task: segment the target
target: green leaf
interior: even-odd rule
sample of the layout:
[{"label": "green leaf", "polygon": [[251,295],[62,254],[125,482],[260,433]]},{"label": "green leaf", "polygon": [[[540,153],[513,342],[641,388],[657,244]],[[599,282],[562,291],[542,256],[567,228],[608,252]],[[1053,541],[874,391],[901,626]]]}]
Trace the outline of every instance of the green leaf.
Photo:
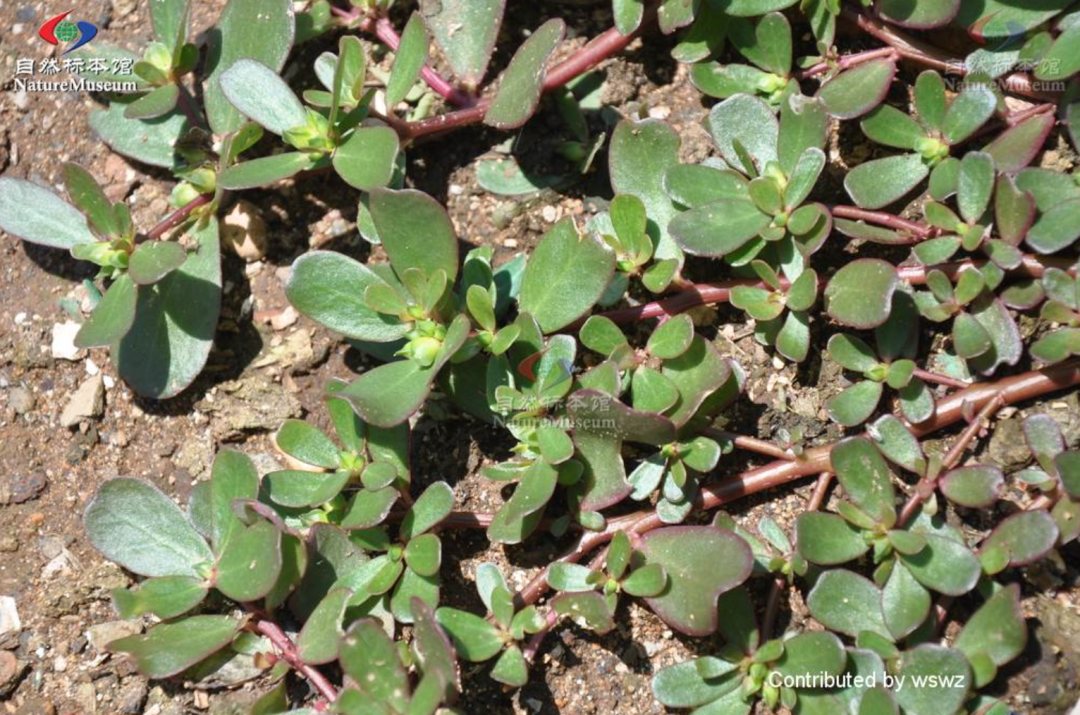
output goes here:
[{"label": "green leaf", "polygon": [[497,661],[491,672],[492,679],[513,687],[523,687],[528,681],[528,666],[520,649],[515,645],[510,645],[503,653]]},{"label": "green leaf", "polygon": [[484,76],[494,48],[505,10],[505,0],[442,0],[438,3],[425,3],[420,6],[424,18],[454,75],[467,87],[478,87]]},{"label": "green leaf", "polygon": [[561,592],[582,592],[595,590],[597,586],[596,580],[597,572],[587,567],[575,563],[556,561],[548,566],[545,578],[550,587]]},{"label": "green leaf", "polygon": [[999,497],[1004,487],[1004,476],[999,468],[987,465],[972,465],[951,470],[941,478],[941,488],[946,497],[954,503],[973,508],[989,508]]},{"label": "green leaf", "polygon": [[203,579],[190,576],[165,576],[145,580],[133,589],[116,588],[112,591],[113,602],[120,617],[126,620],[132,619],[148,613],[163,619],[173,618],[189,611],[202,602],[209,590]]},{"label": "green leaf", "polygon": [[868,209],[879,209],[905,196],[928,175],[929,169],[918,154],[901,154],[862,163],[850,170],[844,180],[845,188],[857,206]]},{"label": "green leaf", "polygon": [[892,482],[892,475],[881,454],[868,438],[859,436],[839,441],[830,452],[831,465],[846,493],[857,507],[881,522],[891,522],[895,514],[895,494]]},{"label": "green leaf", "polygon": [[960,0],[902,0],[879,0],[875,5],[875,10],[880,13],[883,18],[895,24],[914,29],[928,29],[940,27],[949,24],[955,17],[961,6]]},{"label": "green leaf", "polygon": [[1073,244],[1080,235],[1080,199],[1073,199],[1058,204],[1043,213],[1030,228],[1026,237],[1027,244],[1039,253],[1046,254],[1055,253]]},{"label": "green leaf", "polygon": [[502,649],[503,642],[497,628],[484,619],[471,613],[452,608],[444,607],[438,609],[435,613],[437,621],[448,634],[454,645],[455,650],[460,657],[472,662],[481,662],[490,659]]},{"label": "green leaf", "polygon": [[135,283],[141,285],[149,285],[159,281],[167,275],[181,266],[187,258],[187,252],[180,244],[173,242],[156,241],[142,244],[131,254],[129,265],[128,274]]},{"label": "green leaf", "polygon": [[282,566],[281,533],[276,526],[268,521],[260,519],[231,538],[221,552],[217,568],[216,588],[229,598],[242,602],[251,602],[263,597],[274,587]]},{"label": "green leaf", "polygon": [[569,618],[581,627],[589,629],[601,634],[607,633],[614,628],[613,615],[603,594],[593,591],[586,592],[562,593],[552,599],[551,604],[554,611],[561,616]]},{"label": "green leaf", "polygon": [[579,236],[572,218],[567,217],[556,224],[545,234],[530,257],[523,276],[519,305],[521,310],[534,316],[545,334],[554,332],[570,324],[592,308],[603,292],[614,271],[614,253],[593,236]]},{"label": "green leaf", "polygon": [[139,290],[134,324],[111,352],[122,378],[139,394],[157,399],[166,399],[179,393],[192,382],[204,366],[212,344],[220,306],[221,269],[217,221],[212,219],[192,233],[200,248],[189,254],[183,265],[152,286],[145,286]]},{"label": "green leaf", "polygon": [[[685,33],[680,34],[678,44],[671,50],[671,57],[682,63],[698,62],[720,54],[723,49],[727,34],[728,16],[720,7],[705,2],[698,7],[695,20]],[[640,1],[613,0],[612,4],[616,27],[624,34],[630,31],[624,31],[624,27],[632,22],[640,22],[640,18],[636,17],[621,18],[620,13],[630,15],[643,6]]]},{"label": "green leaf", "polygon": [[621,35],[628,35],[639,27],[644,15],[644,0],[613,0],[612,5],[615,26]]},{"label": "green leaf", "polygon": [[821,101],[794,93],[781,103],[779,131],[777,146],[777,158],[783,171],[790,175],[801,157],[808,148],[823,149],[827,138],[830,120]]},{"label": "green leaf", "polygon": [[221,88],[231,104],[243,114],[269,131],[280,136],[288,130],[307,125],[307,113],[298,98],[276,72],[260,62],[250,59],[238,59],[220,77]]},{"label": "green leaf", "polygon": [[243,620],[221,615],[199,615],[171,623],[161,623],[151,628],[146,634],[130,636],[113,641],[107,645],[110,651],[129,655],[135,662],[137,668],[146,677],[160,679],[176,675],[228,645],[243,625]]},{"label": "green leaf", "polygon": [[383,245],[396,274],[400,277],[410,268],[420,268],[429,279],[440,269],[446,272],[448,283],[452,284],[458,273],[458,251],[456,234],[446,210],[430,196],[415,190],[401,190],[377,189],[371,192],[370,210]]},{"label": "green leaf", "polygon": [[741,538],[727,530],[703,526],[682,526],[665,528],[648,532],[643,538],[641,549],[647,564],[660,564],[668,575],[667,585],[661,594],[647,600],[650,607],[670,626],[688,635],[708,635],[717,628],[717,600],[721,594],[741,584],[751,573],[753,560],[749,547]]},{"label": "green leaf", "polygon": [[670,234],[681,248],[692,255],[721,256],[737,250],[764,230],[771,222],[771,217],[759,210],[752,201],[740,199],[721,199],[679,214],[669,224]]},{"label": "green leaf", "polygon": [[1074,22],[1060,33],[1036,65],[1034,72],[1036,79],[1045,81],[1062,80],[1070,77],[1080,70],[1080,23]]},{"label": "green leaf", "polygon": [[222,12],[215,32],[209,34],[209,46],[205,71],[209,73],[204,87],[206,112],[211,128],[215,134],[223,135],[236,131],[243,123],[243,117],[225,96],[220,83],[223,74],[238,61],[246,58],[260,63],[274,72],[280,72],[292,47],[295,30],[294,14],[290,0],[231,0]]},{"label": "green leaf", "polygon": [[984,148],[985,152],[991,155],[999,172],[1008,173],[1019,171],[1029,164],[1041,149],[1055,123],[1052,113],[1042,113],[1031,117],[1024,121],[1005,130],[992,142]]},{"label": "green leaf", "polygon": [[[768,162],[776,160],[779,125],[772,111],[763,100],[745,94],[738,94],[712,107],[708,119],[708,128],[720,153],[729,165],[745,174],[752,176],[762,171]],[[735,147],[737,143],[742,145],[754,160],[756,166],[747,166],[738,155]]]},{"label": "green leaf", "polygon": [[388,127],[373,126],[356,128],[334,152],[333,163],[335,170],[350,186],[365,191],[389,185],[393,176],[400,147],[397,133]]},{"label": "green leaf", "polygon": [[27,181],[6,177],[0,177],[0,229],[18,238],[49,247],[69,249],[76,245],[92,243],[97,240],[88,227],[86,218],[75,208],[50,191]]},{"label": "green leaf", "polygon": [[915,106],[920,119],[927,128],[940,133],[948,106],[946,97],[945,84],[940,74],[933,70],[924,70],[916,79],[914,94]]},{"label": "green leaf", "polygon": [[722,387],[731,375],[731,368],[727,361],[722,358],[713,344],[705,340],[700,336],[695,336],[691,348],[677,358],[665,361],[661,373],[674,384],[679,392],[679,399],[666,415],[678,426],[685,424],[698,410],[707,398]]},{"label": "green leaf", "polygon": [[428,533],[419,536],[409,541],[404,553],[404,557],[409,567],[419,575],[428,577],[436,575],[439,571],[442,559],[441,542],[437,535]]},{"label": "green leaf", "polygon": [[662,593],[667,583],[667,574],[659,564],[650,564],[632,571],[621,583],[622,589],[631,596],[642,597],[655,597]]},{"label": "green leaf", "polygon": [[1008,175],[1000,175],[997,180],[994,206],[995,210],[994,218],[997,231],[1002,240],[1013,246],[1017,245],[1024,239],[1036,216],[1036,202],[1033,194],[1019,189],[1014,178]]},{"label": "green leaf", "polygon": [[1071,451],[1059,454],[1054,457],[1053,463],[1060,477],[1062,486],[1067,494],[1074,499],[1080,498],[1080,452]]},{"label": "green leaf", "polygon": [[653,331],[648,340],[646,348],[651,355],[665,360],[676,358],[683,354],[689,349],[695,335],[693,323],[689,315],[684,314],[673,317],[661,324]]},{"label": "green leaf", "polygon": [[898,640],[906,637],[916,630],[927,618],[931,605],[931,595],[912,575],[903,563],[895,562],[882,591],[881,606],[885,623],[893,640]]},{"label": "green leaf", "polygon": [[674,383],[657,370],[644,366],[640,366],[632,373],[631,386],[634,408],[641,411],[661,413],[673,406],[679,400],[679,392]]},{"label": "green leaf", "polygon": [[[86,219],[98,234],[104,237],[118,235],[120,231],[113,209],[112,202],[105,196],[104,192],[90,173],[77,164],[68,162],[63,165],[62,172],[67,193],[77,208],[86,215]],[[6,180],[4,186],[10,181],[17,191],[24,183],[17,180]],[[37,207],[42,211],[48,210],[55,202],[54,198],[46,199],[49,206]],[[0,211],[6,210],[0,207]]]},{"label": "green leaf", "polygon": [[381,524],[400,495],[398,491],[390,486],[381,489],[373,490],[364,489],[357,492],[348,506],[340,524],[343,529],[365,529]]},{"label": "green leaf", "polygon": [[[653,694],[664,705],[677,708],[691,708],[704,705],[729,702],[728,696],[740,696],[740,678],[724,678],[722,671],[728,662],[712,657],[689,660],[662,668],[653,678],[652,683]],[[701,674],[702,670],[718,673],[713,677],[706,677]],[[727,715],[729,710],[721,710],[717,712]],[[732,704],[740,702],[741,698],[732,701]],[[712,668],[713,663],[720,667],[716,669]]]},{"label": "green leaf", "polygon": [[392,108],[402,101],[416,82],[427,59],[429,40],[426,26],[419,13],[414,12],[407,23],[401,36],[400,43],[396,50],[393,66],[386,87],[386,105]]},{"label": "green leaf", "polygon": [[847,661],[847,654],[839,638],[833,634],[818,631],[803,633],[785,641],[783,654],[774,664],[775,670],[785,677],[824,675],[838,675],[844,671]]},{"label": "green leaf", "polygon": [[968,620],[955,642],[954,646],[972,660],[979,653],[986,653],[997,667],[1003,665],[1020,655],[1027,643],[1028,631],[1020,605],[1020,586],[1014,583],[999,590],[986,601]]},{"label": "green leaf", "polygon": [[286,507],[295,508],[321,505],[335,498],[348,483],[351,477],[349,472],[342,470],[334,472],[317,472],[294,470],[282,470],[269,473],[265,476],[263,484],[268,497],[275,503]]},{"label": "green leaf", "polygon": [[288,455],[302,462],[325,469],[335,469],[338,465],[338,448],[323,432],[316,427],[300,420],[290,419],[281,426],[275,436],[275,444]]},{"label": "green leaf", "polygon": [[231,166],[221,173],[218,179],[218,185],[222,188],[232,190],[249,189],[269,185],[293,176],[314,166],[314,160],[310,154],[302,152],[288,152],[254,159]]},{"label": "green leaf", "polygon": [[1009,554],[1009,565],[1014,567],[1027,565],[1043,557],[1054,547],[1059,535],[1057,525],[1046,510],[1037,510],[1017,513],[1007,518],[999,524],[983,543],[982,550],[1002,548]]},{"label": "green leaf", "polygon": [[550,57],[565,36],[566,26],[560,18],[548,21],[531,34],[515,53],[501,79],[499,87],[484,116],[484,123],[500,129],[514,129],[523,125],[534,113],[539,103],[546,73],[545,67]]},{"label": "green leaf", "polygon": [[168,84],[153,90],[126,106],[124,116],[130,119],[150,119],[165,116],[176,109],[180,96],[180,87],[175,84]]},{"label": "green leaf", "polygon": [[922,475],[926,466],[926,460],[919,441],[899,418],[888,414],[882,416],[871,425],[867,431],[877,447],[887,459],[911,472]]},{"label": "green leaf", "polygon": [[831,318],[844,325],[861,329],[868,329],[882,324],[888,318],[893,295],[899,283],[896,268],[891,264],[881,259],[858,259],[845,265],[832,276],[824,292],[826,310]]},{"label": "green leaf", "polygon": [[511,155],[505,158],[482,160],[476,163],[476,180],[481,187],[493,193],[506,196],[517,196],[536,193],[546,188],[560,188],[574,177],[562,174],[544,174],[534,173],[523,168]]},{"label": "green leaf", "polygon": [[89,318],[81,327],[75,338],[75,346],[85,348],[111,345],[121,339],[131,329],[135,319],[138,296],[138,288],[129,275],[125,274],[118,277],[107,290]]},{"label": "green leaf", "polygon": [[864,63],[840,73],[828,81],[818,90],[816,97],[822,101],[830,114],[840,119],[852,119],[865,114],[878,105],[884,98],[896,72],[896,62],[891,59],[879,59]]},{"label": "green leaf", "polygon": [[859,702],[858,715],[899,715],[899,710],[891,691],[879,686],[866,690]]},{"label": "green leaf", "polygon": [[247,455],[232,449],[226,449],[219,452],[213,462],[209,487],[209,526],[207,535],[215,551],[220,554],[231,539],[244,530],[245,526],[233,509],[233,503],[237,500],[255,499],[258,495],[259,487],[259,476],[254,464]]},{"label": "green leaf", "polygon": [[[181,160],[175,149],[177,142],[190,127],[185,116],[178,110],[166,116],[150,120],[130,119],[123,115],[133,99],[125,98],[110,102],[107,109],[98,109],[91,112],[89,120],[90,126],[99,137],[116,152],[150,165],[171,168],[178,166]],[[130,76],[123,79],[130,80]]]},{"label": "green leaf", "polygon": [[825,406],[830,417],[839,424],[849,427],[857,426],[870,417],[876,410],[883,391],[883,384],[875,381],[865,380],[856,383],[826,401]]},{"label": "green leaf", "polygon": [[983,152],[969,152],[962,158],[958,180],[958,204],[961,215],[967,223],[973,224],[979,220],[989,205],[995,182],[995,172],[993,160],[989,155]]},{"label": "green leaf", "polygon": [[581,390],[572,395],[568,403],[569,418],[575,426],[574,441],[585,470],[582,479],[583,494],[581,510],[599,510],[616,503],[628,495],[632,489],[626,479],[624,465],[620,453],[623,440],[638,441],[656,445],[664,444],[674,439],[675,431],[672,422],[661,416],[631,409],[609,395],[595,390]]},{"label": "green leaf", "polygon": [[800,206],[811,193],[826,163],[826,157],[823,151],[816,147],[809,147],[804,151],[790,175],[784,193],[784,205],[786,210],[790,211]]},{"label": "green leaf", "polygon": [[790,24],[783,14],[776,12],[763,15],[756,24],[746,20],[732,21],[729,26],[728,37],[732,44],[741,54],[763,70],[784,77],[790,75],[792,59],[792,40]]},{"label": "green leaf", "polygon": [[[972,686],[970,668],[961,651],[932,644],[923,644],[902,654],[897,675],[910,685],[895,691],[895,697],[905,713],[916,715],[930,715],[934,713],[955,712],[961,708],[969,690]],[[935,680],[929,680],[929,676],[934,676]]]},{"label": "green leaf", "polygon": [[584,324],[579,333],[580,340],[584,346],[605,356],[610,356],[612,352],[621,346],[627,345],[627,339],[618,326],[607,317],[599,315],[592,315]]},{"label": "green leaf", "polygon": [[356,622],[349,628],[341,645],[339,660],[344,671],[364,692],[368,698],[360,702],[367,704],[372,701],[385,704],[392,712],[405,712],[407,696],[410,690],[407,672],[401,662],[396,644],[386,635],[381,624],[373,618],[366,618]]},{"label": "green leaf", "polygon": [[968,84],[952,102],[946,112],[942,125],[942,136],[949,145],[955,145],[967,139],[984,124],[993,114],[997,106],[997,100],[993,92],[984,84]]},{"label": "green leaf", "polygon": [[926,136],[926,131],[916,120],[904,112],[890,105],[880,105],[864,117],[860,122],[860,126],[866,137],[877,143],[887,146],[909,150],[913,150],[918,140]]},{"label": "green leaf", "polygon": [[957,596],[965,594],[975,586],[982,570],[977,557],[964,544],[942,535],[926,532],[927,547],[914,555],[900,554],[900,558],[915,578],[925,587],[946,595]]},{"label": "green leaf", "polygon": [[827,347],[828,356],[842,367],[848,370],[863,373],[868,372],[879,364],[877,357],[873,349],[865,342],[856,336],[839,333],[830,337]]},{"label": "green leaf", "polygon": [[571,458],[574,453],[573,443],[566,432],[556,427],[543,426],[538,428],[536,434],[540,451],[546,461],[551,464],[559,464]]},{"label": "green leaf", "polygon": [[167,47],[170,53],[174,53],[179,43],[183,42],[187,34],[188,8],[188,0],[151,0],[149,7],[154,39]]},{"label": "green leaf", "polygon": [[869,545],[862,537],[862,533],[842,518],[834,514],[819,512],[807,512],[799,516],[796,525],[796,540],[799,553],[810,562],[826,566],[844,563],[856,559],[868,551]]},{"label": "green leaf", "polygon": [[992,344],[991,349],[968,362],[971,367],[985,374],[991,374],[1000,364],[1015,365],[1023,355],[1024,349],[1017,325],[1005,306],[989,292],[985,292],[970,305],[968,312],[980,323],[990,336]]},{"label": "green leaf", "polygon": [[364,299],[365,289],[372,284],[387,285],[380,277],[358,261],[338,253],[326,251],[310,251],[301,256],[293,264],[285,291],[290,303],[300,312],[334,331],[355,339],[376,342],[391,342],[404,336],[408,328],[395,318],[377,313],[369,307]]},{"label": "green leaf", "polygon": [[88,505],[84,517],[84,523],[91,542],[106,558],[135,573],[145,576],[199,576],[199,567],[214,559],[210,549],[175,503],[150,483],[132,478],[118,478],[104,482]]},{"label": "green leaf", "polygon": [[609,153],[609,172],[613,190],[618,194],[628,194],[636,196],[644,203],[649,220],[648,231],[654,246],[654,258],[660,260],[676,258],[681,266],[682,254],[668,234],[668,225],[677,212],[665,189],[665,177],[670,169],[679,164],[680,139],[678,134],[664,122],[652,118],[639,122],[624,120],[617,125],[612,135]]},{"label": "green leaf", "polygon": [[431,529],[448,516],[453,507],[454,499],[453,490],[444,482],[439,481],[430,485],[414,503],[402,521],[399,533],[403,540],[413,539]]},{"label": "green leaf", "polygon": [[348,588],[334,588],[326,595],[305,622],[297,640],[297,644],[301,660],[305,663],[316,665],[328,663],[337,659],[344,632],[342,624],[346,608],[353,593]]}]

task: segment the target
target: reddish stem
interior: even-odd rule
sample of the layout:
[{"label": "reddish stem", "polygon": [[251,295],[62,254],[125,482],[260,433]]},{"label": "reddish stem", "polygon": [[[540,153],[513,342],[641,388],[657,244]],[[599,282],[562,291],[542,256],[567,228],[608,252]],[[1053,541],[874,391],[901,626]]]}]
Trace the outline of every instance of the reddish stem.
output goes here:
[{"label": "reddish stem", "polygon": [[941,470],[931,478],[928,474],[922,478],[903,507],[897,521],[898,526],[902,527],[912,519],[920,506],[933,495],[943,474],[955,466],[966,449],[992,415],[1005,404],[1003,396],[999,393],[986,403],[975,418],[964,430],[953,444],[943,459]]},{"label": "reddish stem", "polygon": [[210,203],[213,198],[213,194],[201,194],[186,205],[176,210],[167,216],[145,234],[145,240],[156,240],[162,237],[169,231],[185,222],[196,209]]},{"label": "reddish stem", "polygon": [[333,684],[316,668],[303,662],[296,646],[284,631],[275,623],[264,618],[257,618],[254,625],[255,630],[269,639],[282,659],[286,661],[293,669],[306,678],[325,700],[331,703],[337,700],[338,693]]},{"label": "reddish stem", "polygon": [[[476,100],[456,87],[430,67],[426,65],[421,69],[421,76],[430,88],[450,103],[459,107],[468,107],[473,105]],[[384,17],[379,17],[374,24],[375,35],[392,50],[397,51],[400,45],[401,39],[390,21]]]},{"label": "reddish stem", "polygon": [[[901,57],[948,74],[967,75],[967,70],[963,61],[952,56],[935,46],[917,39],[871,15],[846,3],[841,11],[844,17],[856,24],[858,28],[868,33],[896,50]],[[1054,100],[1058,93],[1046,92],[1036,89],[1034,80],[1028,73],[1016,72],[998,80],[999,85],[1006,91],[1043,100]]]},{"label": "reddish stem", "polygon": [[[733,279],[728,281],[709,284],[697,284],[668,298],[639,305],[605,312],[600,314],[619,324],[626,324],[659,317],[663,315],[674,315],[699,306],[727,302],[730,298],[730,289],[737,286],[767,287],[762,283],[753,279]],[[986,263],[985,259],[967,259],[930,267],[920,266],[902,266],[897,269],[899,279],[914,285],[925,284],[927,273],[931,270],[940,270],[952,279],[963,269],[969,267],[980,267]],[[1040,257],[1024,254],[1021,265],[1010,273],[1040,279],[1047,267],[1056,267],[1076,275],[1075,267],[1069,259],[1054,257]],[[585,320],[580,320],[568,326],[565,330],[576,330]]]},{"label": "reddish stem", "polygon": [[194,102],[187,89],[181,81],[177,80],[176,83],[179,89],[178,100],[178,105],[192,127],[202,128],[206,128],[205,122],[198,111]]},{"label": "reddish stem", "polygon": [[914,369],[913,376],[921,379],[925,382],[938,384],[950,387],[961,389],[968,387],[971,383],[959,380],[943,375],[918,368]]},{"label": "reddish stem", "polygon": [[728,431],[710,428],[701,429],[701,434],[712,439],[731,441],[736,448],[761,454],[778,459],[791,461],[797,459],[796,455],[789,451],[769,442],[750,437],[739,435]]},{"label": "reddish stem", "polygon": [[899,53],[893,47],[886,47],[872,50],[868,50],[853,54],[844,56],[835,61],[826,61],[820,62],[800,72],[796,76],[802,79],[810,78],[836,69],[842,71],[873,60],[883,58],[892,58],[899,59]]},{"label": "reddish stem", "polygon": [[[921,438],[963,419],[966,402],[980,410],[1000,395],[1003,404],[1022,402],[1068,387],[1080,384],[1080,359],[1073,359],[1065,362],[991,382],[975,384],[940,399],[931,418],[910,428],[916,438]],[[736,476],[722,483],[704,486],[695,505],[698,509],[711,509],[753,494],[768,490],[807,476],[831,470],[830,454],[833,444],[810,449],[796,461],[780,460]],[[610,519],[603,531],[585,533],[561,560],[575,563],[610,539],[619,530],[641,534],[665,526],[654,511],[642,511]],[[517,596],[522,604],[535,603],[548,589],[545,577],[541,574],[526,585]]]},{"label": "reddish stem", "polygon": [[829,207],[830,211],[834,217],[858,220],[913,234],[921,239],[925,239],[934,236],[935,228],[883,212],[865,210],[852,206],[838,205]]},{"label": "reddish stem", "polygon": [[[626,48],[641,32],[646,25],[647,17],[656,6],[653,2],[647,9],[647,16],[642,22],[638,29],[628,35],[623,35],[614,27],[602,33],[589,42],[564,61],[547,71],[542,87],[545,93],[558,88]],[[491,102],[491,98],[481,98],[473,106],[453,112],[406,124],[403,128],[402,138],[413,139],[456,129],[481,122]]]}]

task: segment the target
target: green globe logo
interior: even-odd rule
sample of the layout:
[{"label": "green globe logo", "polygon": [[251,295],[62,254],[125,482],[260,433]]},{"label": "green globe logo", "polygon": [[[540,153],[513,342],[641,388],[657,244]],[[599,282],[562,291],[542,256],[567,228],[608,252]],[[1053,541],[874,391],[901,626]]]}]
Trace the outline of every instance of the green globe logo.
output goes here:
[{"label": "green globe logo", "polygon": [[79,32],[77,25],[73,22],[67,21],[63,21],[56,26],[55,31],[55,37],[62,42],[71,42],[78,38]]}]

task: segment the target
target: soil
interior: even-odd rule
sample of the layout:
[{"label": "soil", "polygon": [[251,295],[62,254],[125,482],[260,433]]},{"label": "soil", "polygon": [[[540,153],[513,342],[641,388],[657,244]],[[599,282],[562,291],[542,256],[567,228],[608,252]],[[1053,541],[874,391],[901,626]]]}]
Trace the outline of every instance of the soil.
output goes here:
[{"label": "soil", "polygon": [[[88,543],[79,520],[85,503],[102,481],[118,475],[139,476],[184,501],[196,480],[205,479],[216,450],[227,445],[244,450],[267,472],[276,460],[268,435],[287,417],[304,417],[326,426],[320,398],[327,378],[352,378],[371,364],[357,350],[289,309],[282,290],[292,259],[314,245],[366,259],[371,251],[355,230],[357,194],[338,181],[315,177],[246,195],[267,222],[271,239],[267,256],[252,263],[226,256],[224,310],[207,370],[187,392],[163,404],[138,398],[118,379],[105,350],[82,351],[71,360],[52,357],[55,327],[70,320],[60,301],[86,297],[80,281],[93,275],[62,252],[36,248],[4,236],[0,243],[0,600],[0,706],[17,715],[143,713],[150,715],[239,712],[269,685],[240,670],[237,683],[146,682],[125,660],[104,653],[101,643],[144,624],[119,622],[109,602],[110,589],[131,584],[130,576],[102,559]],[[463,664],[461,709],[468,713],[664,713],[650,693],[650,678],[658,669],[714,647],[719,641],[679,637],[641,605],[624,606],[617,630],[602,638],[573,626],[561,627],[546,640],[526,688],[507,691],[486,676],[489,665]],[[57,188],[61,163],[77,161],[103,179],[111,198],[128,200],[137,225],[147,229],[164,215],[171,183],[166,173],[124,160],[93,139],[86,121],[96,99],[83,95],[16,94],[10,87],[17,57],[44,58],[47,46],[33,38],[41,21],[69,8],[58,1],[7,0],[0,13],[0,172]],[[446,204],[464,245],[492,245],[498,263],[530,248],[553,222],[566,215],[586,217],[611,198],[602,154],[592,172],[563,192],[546,191],[526,201],[494,196],[476,185],[475,162],[502,146],[508,136],[483,129],[469,129],[409,150],[408,182]],[[1021,713],[1065,713],[1080,693],[1080,612],[1077,605],[1077,546],[1020,574],[1033,635],[1025,655],[1002,672],[992,688]],[[702,315],[715,319],[717,345],[748,371],[748,394],[728,413],[729,429],[773,440],[783,430],[802,431],[807,446],[835,439],[840,431],[823,419],[822,401],[841,387],[844,378],[815,357],[796,370],[773,360],[757,343],[742,313],[725,308]],[[606,110],[589,116],[593,132],[604,131],[618,114],[662,117],[683,136],[683,160],[697,162],[712,152],[702,121],[709,107],[668,54],[672,40],[653,35],[604,65]],[[459,508],[493,512],[504,497],[478,470],[508,456],[504,433],[449,410],[431,410],[414,424],[414,477],[419,487],[440,479],[454,485]],[[445,534],[443,602],[478,611],[472,577],[479,562],[495,561],[520,588],[567,545],[543,534],[514,549],[490,545],[479,531]],[[996,427],[974,454],[1014,471],[1026,461],[1019,422],[1028,411],[1045,411],[1061,422],[1072,445],[1080,439],[1080,408],[1076,392],[1000,414]],[[611,24],[606,3],[512,3],[507,28],[535,27],[548,16],[564,16],[577,45]],[[89,0],[78,11],[101,27],[102,40],[139,47],[150,37],[145,2]],[[557,113],[550,106],[511,138],[526,168],[567,171],[552,149],[566,136]],[[766,514],[788,527],[810,496],[811,482],[735,504],[731,514],[749,528]],[[66,429],[60,415],[79,388],[100,380],[104,391],[103,408]],[[868,158],[871,149],[845,133],[833,141],[836,157],[855,162]],[[299,50],[285,75],[302,85],[298,75],[331,41],[321,39]],[[780,623],[794,629],[815,627],[795,594]],[[733,453],[708,478],[717,480],[764,460]],[[195,2],[195,27],[205,31],[224,2]],[[1074,156],[1062,140],[1045,160],[1067,170]],[[822,268],[847,260],[844,242],[836,240],[822,257]],[[694,279],[717,279],[719,262],[692,265]],[[521,38],[504,29],[502,47],[514,47]],[[505,66],[507,50],[499,51],[492,74]],[[1031,496],[1018,491],[1010,496],[1021,505]],[[954,604],[954,616],[966,613],[969,603]],[[843,176],[830,175],[835,190]]]}]

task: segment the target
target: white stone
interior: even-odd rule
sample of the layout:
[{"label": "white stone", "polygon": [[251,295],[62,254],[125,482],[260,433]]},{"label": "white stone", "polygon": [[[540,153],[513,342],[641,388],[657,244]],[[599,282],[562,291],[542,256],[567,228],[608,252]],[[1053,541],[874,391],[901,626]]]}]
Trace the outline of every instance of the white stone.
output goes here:
[{"label": "white stone", "polygon": [[22,627],[15,600],[9,596],[0,596],[0,637],[4,636],[10,633],[17,633],[21,631]]},{"label": "white stone", "polygon": [[81,327],[79,323],[70,320],[63,323],[54,324],[52,330],[51,354],[54,359],[60,359],[72,361],[78,361],[84,352],[74,345],[74,340]]}]

